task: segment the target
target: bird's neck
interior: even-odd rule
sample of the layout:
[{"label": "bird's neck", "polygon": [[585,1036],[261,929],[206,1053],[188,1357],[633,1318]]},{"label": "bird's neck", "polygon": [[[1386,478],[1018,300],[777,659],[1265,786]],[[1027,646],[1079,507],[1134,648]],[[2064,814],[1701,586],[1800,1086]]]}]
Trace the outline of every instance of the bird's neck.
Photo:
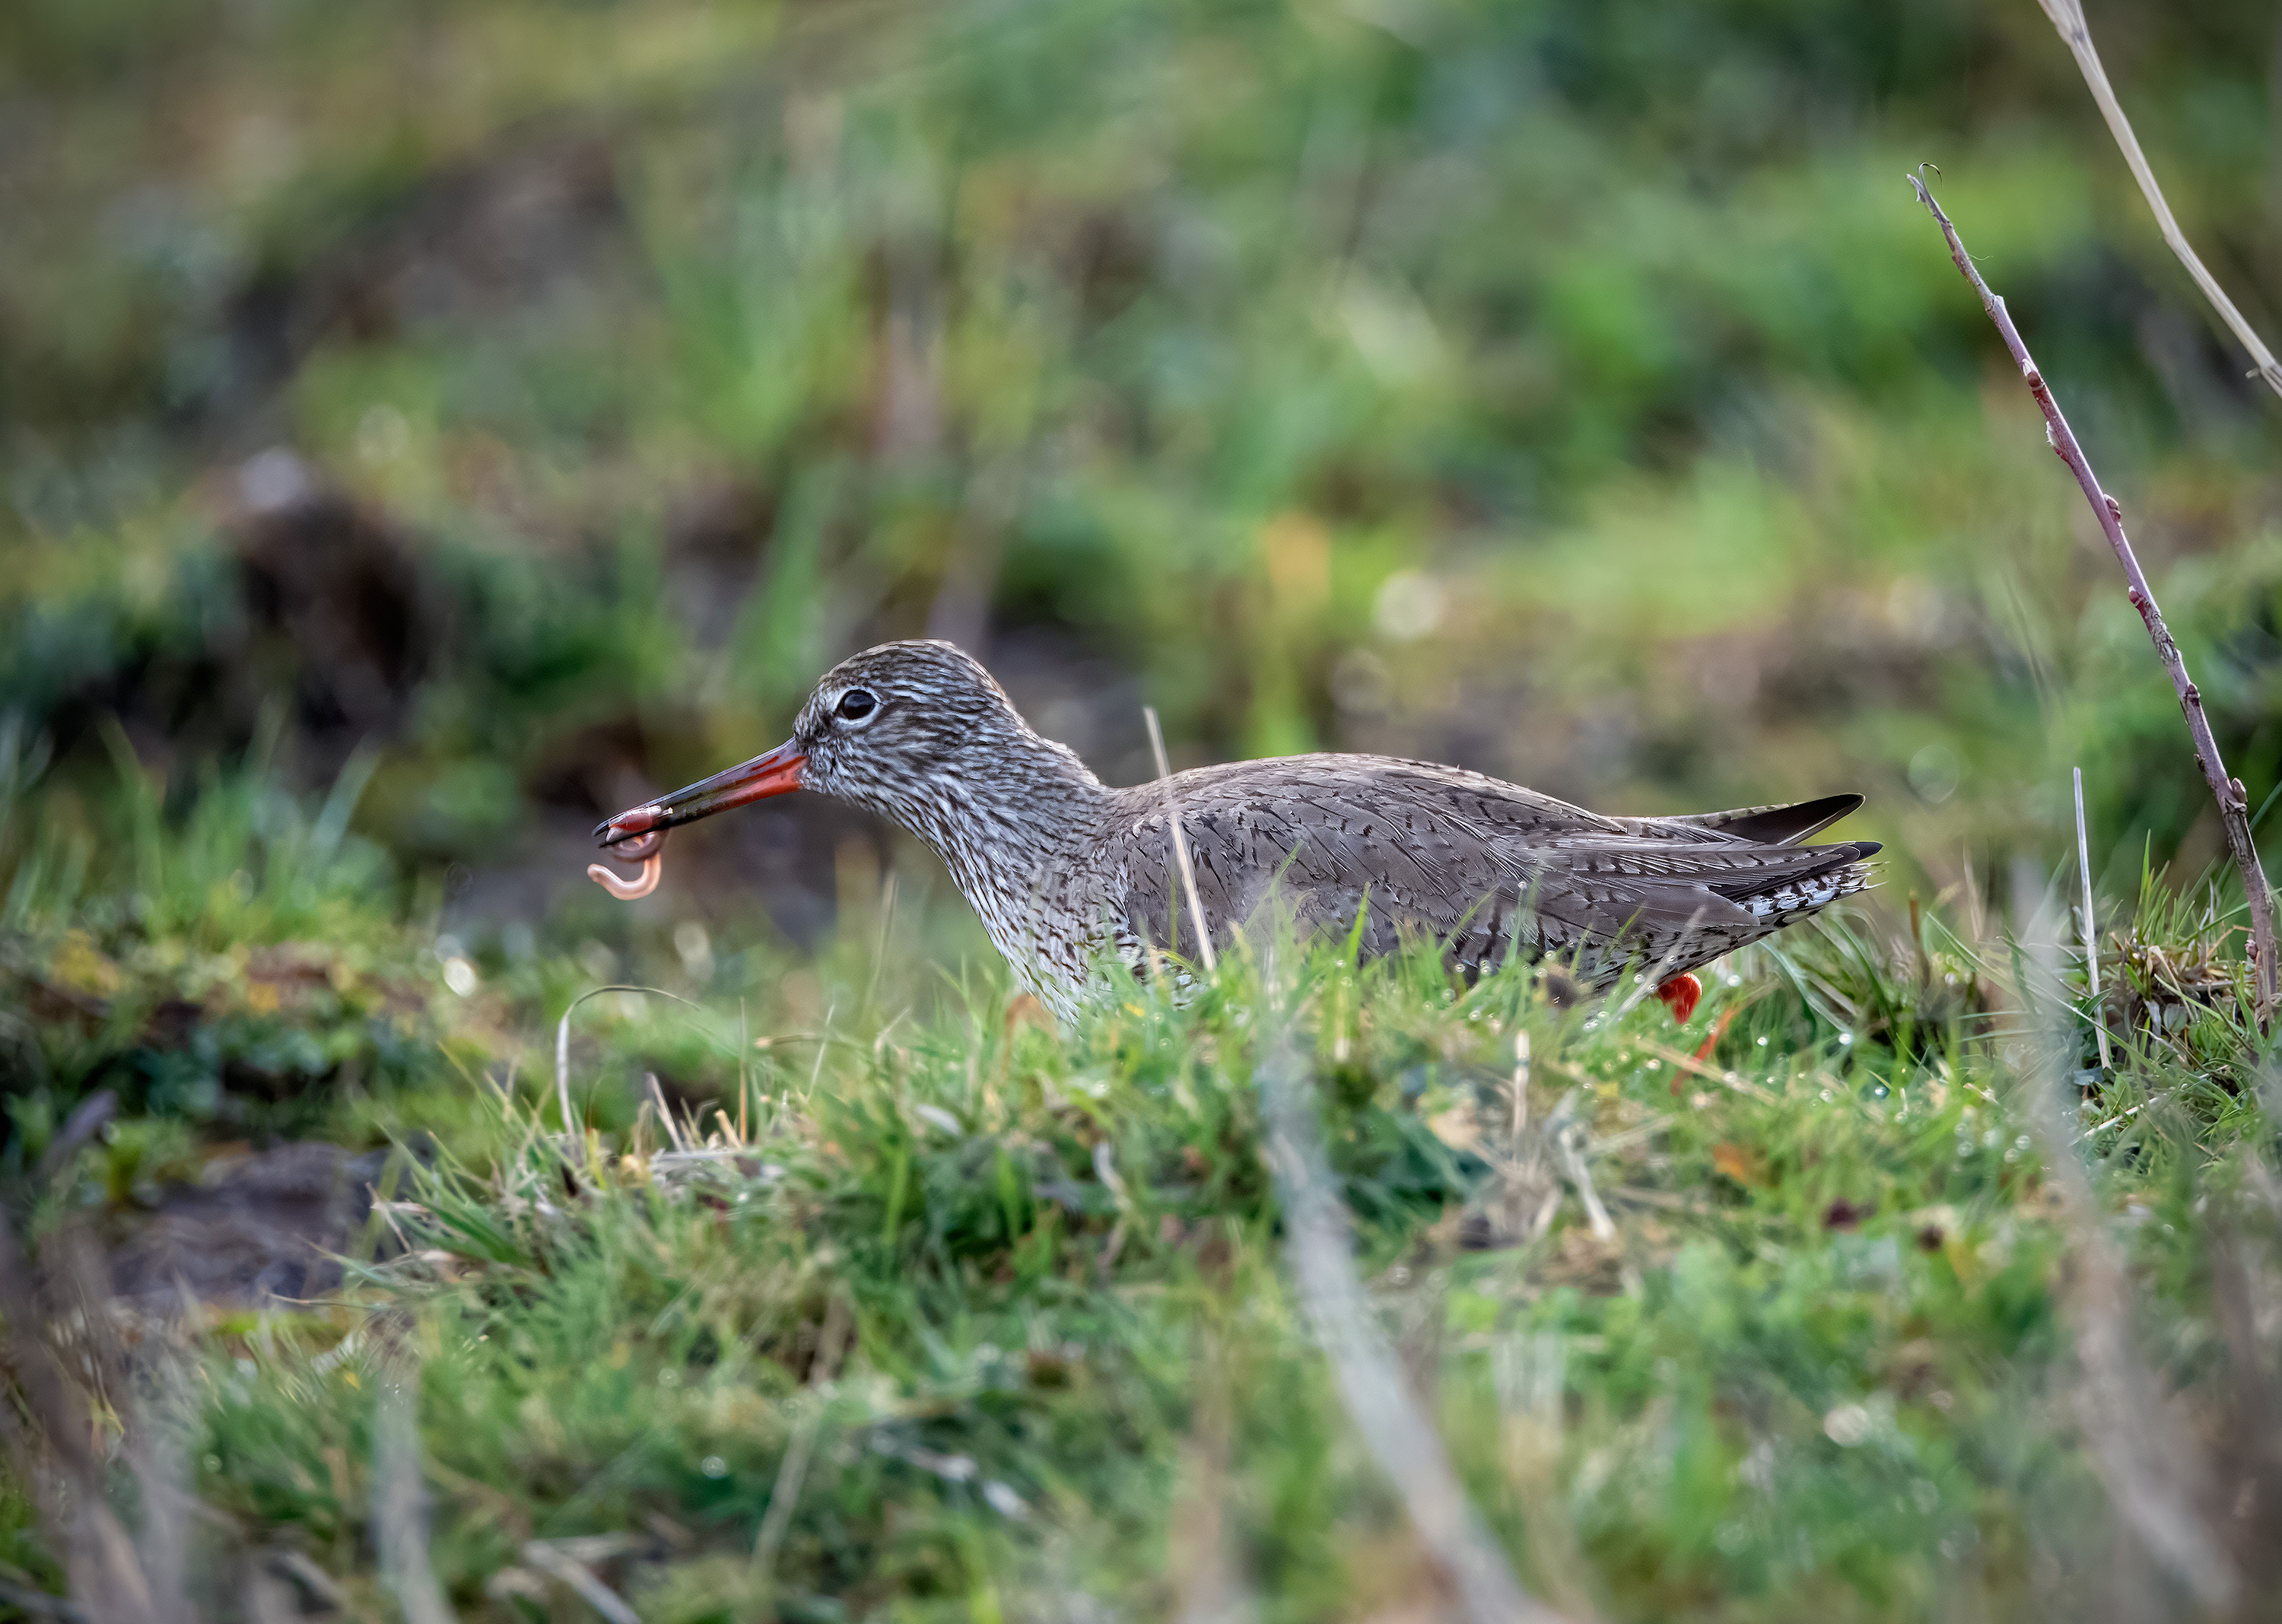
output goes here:
[{"label": "bird's neck", "polygon": [[956,763],[899,788],[894,805],[880,809],[937,852],[962,891],[982,909],[985,892],[1033,889],[1041,872],[1055,865],[1098,827],[1112,795],[1071,750],[1021,727],[969,742]]}]

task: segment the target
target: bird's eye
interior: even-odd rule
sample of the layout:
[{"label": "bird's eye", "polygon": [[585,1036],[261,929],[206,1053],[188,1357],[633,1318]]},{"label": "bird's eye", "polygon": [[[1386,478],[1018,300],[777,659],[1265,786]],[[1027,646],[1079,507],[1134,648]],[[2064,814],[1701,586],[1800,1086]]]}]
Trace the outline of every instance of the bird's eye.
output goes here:
[{"label": "bird's eye", "polygon": [[859,721],[870,716],[878,708],[878,702],[874,695],[866,689],[856,688],[849,691],[842,696],[835,709],[835,714],[842,720],[851,722]]}]

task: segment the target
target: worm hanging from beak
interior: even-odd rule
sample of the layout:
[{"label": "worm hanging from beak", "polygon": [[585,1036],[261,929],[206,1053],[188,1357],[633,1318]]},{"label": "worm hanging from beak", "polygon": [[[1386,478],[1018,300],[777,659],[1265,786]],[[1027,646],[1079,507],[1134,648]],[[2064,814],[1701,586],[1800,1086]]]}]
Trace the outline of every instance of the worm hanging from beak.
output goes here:
[{"label": "worm hanging from beak", "polygon": [[640,863],[640,877],[628,882],[600,862],[588,865],[586,874],[620,901],[631,901],[648,896],[656,889],[662,877],[663,849],[668,830],[660,828],[631,841],[625,841],[609,848],[611,856],[620,860]]}]

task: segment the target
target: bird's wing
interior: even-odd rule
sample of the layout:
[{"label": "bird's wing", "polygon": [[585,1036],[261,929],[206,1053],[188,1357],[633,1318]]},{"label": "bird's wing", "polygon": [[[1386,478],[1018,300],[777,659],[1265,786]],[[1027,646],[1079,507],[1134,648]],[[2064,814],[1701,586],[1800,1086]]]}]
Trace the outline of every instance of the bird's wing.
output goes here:
[{"label": "bird's wing", "polygon": [[[1305,928],[1347,931],[1362,912],[1366,955],[1392,951],[1405,934],[1500,936],[1529,875],[1523,854],[1533,846],[1581,838],[1622,839],[1622,824],[1479,773],[1378,758],[1316,756],[1231,765],[1177,774],[1172,781],[1201,897],[1215,934],[1252,916],[1273,894],[1282,897]],[[1176,897],[1163,784],[1145,784],[1119,792],[1121,817],[1102,844],[1115,874],[1106,878],[1132,928],[1164,943]],[[1194,938],[1184,906],[1178,930],[1184,943]]]},{"label": "bird's wing", "polygon": [[[1480,962],[1516,932],[1530,952],[1618,946],[1655,958],[1676,944],[1697,963],[1868,882],[1858,863],[1879,849],[1870,842],[1815,847],[1750,842],[1699,825],[1657,830],[1657,820],[1613,820],[1478,774],[1379,758],[1316,756],[1180,773],[1173,781],[1201,901],[1217,938],[1279,896],[1305,929],[1347,932],[1363,913],[1362,947],[1367,957],[1394,950],[1407,935],[1448,937],[1461,961]],[[1177,940],[1193,952],[1194,929],[1178,893],[1161,783],[1120,791],[1119,823],[1101,843],[1105,897],[1136,937],[1170,942],[1178,906]],[[1779,833],[1807,827],[1812,804],[1760,824]],[[1793,808],[1727,813],[1739,821]]]},{"label": "bird's wing", "polygon": [[[1433,813],[1512,840],[1547,841],[1595,835],[1617,836],[1631,832],[1624,822],[1486,775],[1429,763],[1373,756],[1316,754],[1230,764],[1176,773],[1169,785],[1184,809],[1246,808],[1336,802],[1340,820],[1370,820],[1374,813]],[[1119,793],[1161,804],[1166,786],[1147,783]]]}]

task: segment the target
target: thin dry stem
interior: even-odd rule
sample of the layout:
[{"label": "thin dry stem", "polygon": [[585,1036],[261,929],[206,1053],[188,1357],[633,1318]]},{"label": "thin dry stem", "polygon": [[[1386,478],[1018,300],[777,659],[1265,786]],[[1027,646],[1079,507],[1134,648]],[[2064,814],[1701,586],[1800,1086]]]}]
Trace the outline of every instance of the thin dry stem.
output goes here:
[{"label": "thin dry stem", "polygon": [[[2118,1513],[2146,1549],[2214,1615],[2227,1616],[2243,1589],[2240,1573],[2203,1509],[2211,1503],[2213,1473],[2204,1448],[2143,1360],[2131,1333],[2132,1289],[2123,1256],[2103,1224],[2095,1190],[2074,1149],[2068,1108],[2074,1101],[2057,999],[2038,1013],[2020,1076],[2018,1106],[2060,1201],[2072,1263],[2063,1299],[2084,1377],[2076,1396],[2096,1468]],[[2046,914],[2023,866],[2015,874],[2015,916],[2028,922],[2022,944],[2038,981],[2049,987],[2058,983],[2056,945],[2040,923]],[[2033,1005],[2036,996],[2025,979],[2021,994]]]},{"label": "thin dry stem", "polygon": [[430,1501],[421,1473],[417,1413],[420,1366],[412,1336],[400,1339],[383,1375],[376,1402],[373,1431],[372,1534],[384,1581],[397,1599],[405,1624],[449,1624],[455,1617],[430,1560]]},{"label": "thin dry stem", "polygon": [[751,1566],[762,1584],[771,1581],[776,1558],[788,1534],[807,1468],[822,1426],[824,1407],[853,1328],[852,1312],[845,1298],[835,1294],[829,1302],[814,1356],[811,1407],[797,1426],[779,1471],[757,1540]]},{"label": "thin dry stem", "polygon": [[2083,897],[2082,937],[2084,950],[2088,985],[2101,1070],[2104,1074],[2111,1068],[2112,1059],[2100,994],[2097,929],[2094,912],[2095,902],[2090,870],[2082,769],[2074,769],[2076,828]]},{"label": "thin dry stem", "polygon": [[2255,364],[2252,375],[2261,378],[2278,395],[2282,395],[2282,367],[2187,242],[2156,180],[2145,154],[2107,78],[2089,30],[2080,0],[2039,0],[2040,5],[2070,50],[2115,141],[2156,219],[2166,243]]},{"label": "thin dry stem", "polygon": [[688,1152],[691,1147],[664,1095],[656,1073],[646,1073],[646,1079],[658,1117],[675,1152]]},{"label": "thin dry stem", "polygon": [[1296,1281],[1347,1410],[1374,1458],[1401,1494],[1421,1541],[1476,1624],[1554,1624],[1564,1616],[1525,1592],[1460,1485],[1431,1418],[1407,1379],[1355,1272],[1348,1239],[1348,1223],[1311,1121],[1301,1065],[1277,1010],[1269,1014],[1257,1076],[1268,1130],[1269,1157],[1287,1226],[1288,1252]]},{"label": "thin dry stem", "polygon": [[606,993],[637,993],[670,998],[702,1014],[702,1006],[663,989],[631,984],[611,984],[593,988],[575,997],[566,1007],[558,1022],[555,1057],[555,1081],[563,1127],[566,1138],[576,1139],[578,1132],[573,1123],[570,1089],[569,1040],[571,1016],[579,1005],[592,998]]},{"label": "thin dry stem", "polygon": [[1143,709],[1165,797],[1176,859],[1194,929],[1199,936],[1202,963],[1208,975],[1216,969],[1215,952],[1198,891],[1158,719],[1153,706]]},{"label": "thin dry stem", "polygon": [[1552,1147],[1563,1171],[1576,1190],[1594,1239],[1605,1242],[1615,1238],[1616,1230],[1593,1185],[1588,1169],[1578,1144],[1582,1131],[1571,1117],[1570,1107],[1574,1093],[1564,1097],[1555,1115],[1560,1125],[1551,1138]]},{"label": "thin dry stem", "polygon": [[526,1542],[521,1551],[524,1561],[568,1586],[610,1624],[642,1624],[639,1614],[589,1570],[586,1564],[556,1542],[535,1541]]},{"label": "thin dry stem", "polygon": [[1957,230],[1919,175],[1906,176],[1944,233],[1956,267],[1976,292],[2046,420],[2048,442],[2074,474],[2125,574],[2128,599],[2139,614],[2176,690],[2196,755],[2219,811],[2226,843],[2242,880],[2249,905],[2261,1017],[2272,1010],[2282,970],[2277,960],[2273,904],[2249,827],[2247,796],[2240,781],[2229,777],[2197,688],[2189,676],[2178,645],[2169,630],[2123,526],[2121,505],[2105,492],[2001,299],[1991,291],[1962,245]]},{"label": "thin dry stem", "polygon": [[[45,1464],[62,1480],[64,1493],[43,1496],[43,1508],[60,1525],[53,1528],[72,1595],[85,1617],[108,1624],[159,1624],[170,1610],[159,1606],[132,1539],[105,1497],[105,1464],[92,1445],[95,1431],[85,1394],[68,1376],[63,1362],[39,1332],[52,1320],[27,1258],[18,1244],[4,1209],[0,1211],[0,1342],[22,1394],[24,1409],[37,1434],[22,1441],[26,1457],[44,1445],[45,1462],[24,1461],[34,1472]],[[99,1308],[81,1316],[91,1329],[101,1323]]]}]

